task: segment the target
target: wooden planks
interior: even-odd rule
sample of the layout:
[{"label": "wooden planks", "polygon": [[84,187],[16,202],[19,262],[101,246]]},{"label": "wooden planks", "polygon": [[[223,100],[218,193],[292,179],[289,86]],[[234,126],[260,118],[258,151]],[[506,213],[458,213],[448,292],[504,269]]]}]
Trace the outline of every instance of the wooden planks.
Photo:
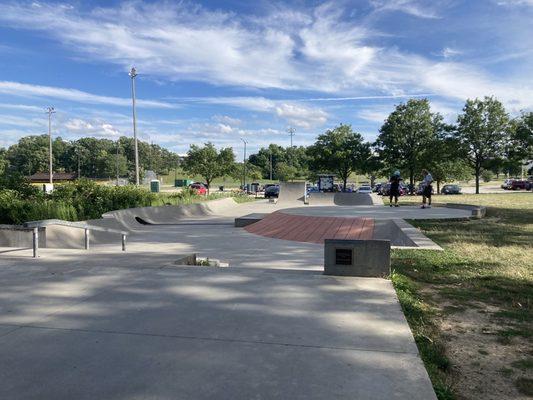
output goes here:
[{"label": "wooden planks", "polygon": [[372,239],[374,230],[374,219],[365,217],[350,218],[338,217],[323,217],[285,214],[278,211],[267,216],[259,222],[249,225],[244,228],[247,232],[262,236],[285,240],[313,243],[324,243],[324,239],[340,239],[351,240],[360,239],[365,240]]}]

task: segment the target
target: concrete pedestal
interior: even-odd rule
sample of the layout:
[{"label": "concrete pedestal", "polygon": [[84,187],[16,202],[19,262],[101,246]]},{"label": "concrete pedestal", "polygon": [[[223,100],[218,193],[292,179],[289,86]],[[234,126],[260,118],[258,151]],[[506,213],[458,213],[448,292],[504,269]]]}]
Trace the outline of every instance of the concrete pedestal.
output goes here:
[{"label": "concrete pedestal", "polygon": [[382,277],[390,275],[390,240],[348,240],[326,239],[324,247],[324,275],[350,276],[367,277]]}]

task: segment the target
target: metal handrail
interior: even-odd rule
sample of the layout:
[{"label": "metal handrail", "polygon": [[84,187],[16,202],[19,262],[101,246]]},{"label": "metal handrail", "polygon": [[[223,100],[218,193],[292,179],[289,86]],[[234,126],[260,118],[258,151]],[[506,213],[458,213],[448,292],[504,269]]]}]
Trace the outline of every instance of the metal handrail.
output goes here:
[{"label": "metal handrail", "polygon": [[[11,229],[24,230],[31,230],[33,233],[33,258],[37,258],[38,254],[39,246],[38,242],[39,238],[39,228],[54,225],[64,226],[81,229],[84,229],[85,233],[85,248],[87,251],[90,247],[90,231],[100,231],[121,234],[122,242],[122,251],[126,251],[126,239],[128,232],[115,229],[96,226],[81,222],[74,222],[55,219],[47,219],[49,220],[31,221],[26,222],[21,226],[11,226]],[[0,229],[8,227],[5,225],[0,225]]]}]

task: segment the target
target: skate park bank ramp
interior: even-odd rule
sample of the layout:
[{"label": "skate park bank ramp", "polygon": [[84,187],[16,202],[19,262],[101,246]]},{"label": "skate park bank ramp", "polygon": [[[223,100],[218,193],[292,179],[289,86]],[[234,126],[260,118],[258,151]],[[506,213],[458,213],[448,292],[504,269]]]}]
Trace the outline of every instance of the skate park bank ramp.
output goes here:
[{"label": "skate park bank ramp", "polygon": [[198,218],[214,217],[227,214],[238,205],[232,198],[224,198],[210,201],[185,205],[173,206],[173,205],[154,207],[143,207],[118,210],[104,214],[102,219],[88,221],[93,224],[125,228],[129,230],[135,230],[140,228],[144,225],[172,225],[182,222],[187,219]]},{"label": "skate park bank ramp", "polygon": [[293,204],[303,204],[305,200],[306,188],[306,182],[281,182],[280,185],[279,195],[277,203],[278,205]]},{"label": "skate park bank ramp", "polygon": [[321,192],[317,193],[311,193],[308,199],[308,203],[313,206],[317,205],[317,206],[321,205],[330,206],[334,205],[341,206],[358,206],[371,205],[375,204],[373,197],[369,194],[361,193],[324,193]]}]

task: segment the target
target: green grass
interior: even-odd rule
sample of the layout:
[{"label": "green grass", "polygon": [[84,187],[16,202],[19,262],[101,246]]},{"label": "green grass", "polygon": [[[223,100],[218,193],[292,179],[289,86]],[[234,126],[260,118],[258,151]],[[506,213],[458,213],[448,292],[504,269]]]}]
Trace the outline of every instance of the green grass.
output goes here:
[{"label": "green grass", "polygon": [[[417,250],[394,250],[392,256],[392,280],[439,399],[453,399],[455,390],[460,392],[460,388],[453,388],[453,377],[450,373],[446,355],[446,345],[436,325],[437,317],[445,318],[450,312],[459,313],[469,308],[482,309],[486,306],[493,306],[497,311],[489,313],[492,321],[500,327],[494,334],[494,340],[502,345],[510,346],[517,341],[532,341],[531,326],[533,315],[533,263],[531,247],[533,240],[533,193],[514,193],[510,194],[491,194],[452,196],[435,196],[434,202],[441,201],[474,204],[487,206],[487,217],[481,220],[459,221],[410,221],[428,236],[444,248],[444,252]],[[402,204],[418,203],[421,198],[403,197]],[[438,310],[438,304],[444,300],[454,306]],[[522,390],[527,391],[528,383],[521,380]]]}]

